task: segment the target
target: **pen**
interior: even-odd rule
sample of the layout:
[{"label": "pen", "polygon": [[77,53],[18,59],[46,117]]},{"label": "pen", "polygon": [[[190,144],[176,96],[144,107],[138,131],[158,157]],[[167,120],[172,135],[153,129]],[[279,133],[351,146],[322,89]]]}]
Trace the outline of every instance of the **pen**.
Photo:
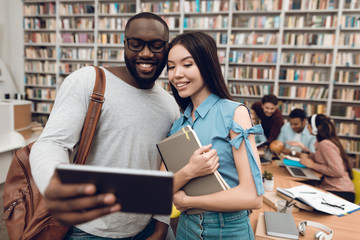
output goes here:
[{"label": "pen", "polygon": [[316,192],[301,192],[299,193],[310,194],[316,194]]}]

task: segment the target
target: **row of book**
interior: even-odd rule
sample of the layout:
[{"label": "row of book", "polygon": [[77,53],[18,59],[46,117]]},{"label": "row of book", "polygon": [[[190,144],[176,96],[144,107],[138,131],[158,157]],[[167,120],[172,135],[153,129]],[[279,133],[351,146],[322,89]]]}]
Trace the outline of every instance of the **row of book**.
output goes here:
[{"label": "row of book", "polygon": [[178,1],[165,1],[161,2],[141,2],[140,7],[141,11],[145,12],[164,13],[179,13],[180,11],[180,2]]},{"label": "row of book", "polygon": [[279,110],[281,111],[282,115],[289,115],[292,110],[296,108],[299,108],[304,110],[306,114],[306,116],[310,116],[315,113],[322,114],[326,113],[326,105],[321,103],[310,103],[298,102],[294,102],[284,101],[280,100],[278,104]]},{"label": "row of book", "polygon": [[47,61],[26,61],[24,64],[24,68],[25,72],[29,72],[46,73],[55,73],[56,71],[56,64],[55,62]]},{"label": "row of book", "polygon": [[286,16],[285,21],[285,27],[292,28],[329,28],[336,27],[337,23],[337,16],[335,15],[326,15],[328,16],[320,15],[314,15],[310,16],[306,15],[308,16]]},{"label": "row of book", "polygon": [[229,59],[229,63],[269,63],[276,64],[277,58],[277,52],[265,51],[245,51],[234,50],[230,51]]},{"label": "row of book", "polygon": [[55,12],[56,8],[55,6],[55,2],[46,2],[40,3],[40,2],[38,3],[29,5],[25,4],[23,6],[23,12],[24,16],[29,16],[48,15],[54,15],[55,18]]},{"label": "row of book", "polygon": [[293,81],[314,82],[322,82],[326,83],[330,81],[329,80],[328,76],[329,72],[327,70],[315,69],[316,70],[310,69],[301,69],[285,68],[281,68],[279,72],[279,80]]},{"label": "row of book", "polygon": [[[39,124],[40,122],[42,126],[45,126],[47,122],[48,118],[48,116],[45,116],[48,114],[44,115],[38,114],[39,115],[34,115],[32,116],[32,120],[38,122]],[[35,113],[37,112],[32,112]]]},{"label": "row of book", "polygon": [[271,67],[267,68],[263,67],[256,67],[247,66],[243,67],[230,67],[228,71],[228,77],[232,78],[243,79],[264,80],[274,80],[276,74],[275,67]]},{"label": "row of book", "polygon": [[359,83],[360,85],[360,70],[352,70],[348,71],[342,70],[337,70],[335,74],[335,79],[336,83]]},{"label": "row of book", "polygon": [[51,30],[55,30],[56,28],[56,20],[51,18],[40,18],[36,17],[34,18],[24,18],[23,21],[23,28],[26,30],[37,30],[42,29]]},{"label": "row of book", "polygon": [[61,22],[61,29],[71,30],[72,29],[91,30],[95,29],[94,28],[94,19],[92,18],[62,18],[60,22]]},{"label": "row of book", "polygon": [[337,7],[336,3],[338,2],[334,0],[289,0],[286,11],[287,10],[321,10],[334,9]]},{"label": "row of book", "polygon": [[305,52],[283,52],[281,56],[281,61],[282,63],[291,64],[314,64],[312,65],[321,64],[326,64],[331,65],[332,63],[332,53],[325,53]]},{"label": "row of book", "polygon": [[349,66],[353,66],[355,65],[360,66],[360,52],[339,52],[337,55],[336,60],[336,64],[338,65]]},{"label": "row of book", "polygon": [[124,50],[122,49],[111,49],[105,48],[107,49],[99,49],[97,54],[97,58],[101,60],[111,60],[124,61]]},{"label": "row of book", "polygon": [[225,64],[226,58],[226,50],[224,50],[218,49],[217,53],[218,53],[219,62],[223,64]]},{"label": "row of book", "polygon": [[26,74],[24,77],[24,81],[25,85],[32,86],[53,87],[56,87],[56,79],[55,75],[43,74]]},{"label": "row of book", "polygon": [[98,36],[98,43],[101,44],[123,44],[125,39],[125,34],[123,33],[99,33]]},{"label": "row of book", "polygon": [[184,1],[184,12],[188,12],[205,13],[211,12],[216,13],[220,11],[228,11],[229,9],[229,1],[227,0],[198,0],[194,1]]},{"label": "row of book", "polygon": [[346,15],[341,17],[341,26],[347,28],[360,28],[360,20],[359,15]]},{"label": "row of book", "polygon": [[191,28],[210,29],[223,29],[225,30],[228,26],[228,16],[219,15],[215,17],[210,16],[202,17],[184,17],[183,22],[183,26],[186,30],[186,28]]},{"label": "row of book", "polygon": [[344,105],[332,104],[331,109],[331,116],[344,117],[349,119],[353,119],[360,118],[360,106],[352,106]]},{"label": "row of book", "polygon": [[88,63],[84,63],[66,62],[61,62],[59,68],[59,73],[63,75],[67,75],[75,71],[76,70],[86,66],[90,66],[92,64]]},{"label": "row of book", "polygon": [[339,37],[339,41],[338,45],[342,46],[359,47],[360,47],[360,33],[347,33],[341,32]]},{"label": "row of book", "polygon": [[344,2],[344,9],[360,9],[360,0],[347,0],[345,1]]},{"label": "row of book", "polygon": [[227,33],[221,32],[208,32],[207,34],[213,37],[217,44],[217,45],[226,44],[227,44]]},{"label": "row of book", "polygon": [[340,141],[344,147],[346,152],[350,152],[354,153],[356,152],[360,152],[360,141],[354,140],[344,139],[340,139]]},{"label": "row of book", "polygon": [[296,98],[305,99],[322,100],[326,100],[328,96],[329,89],[326,87],[321,87],[301,86],[281,86],[280,84],[279,89],[279,97],[283,97]]},{"label": "row of book", "polygon": [[276,45],[278,40],[278,33],[263,33],[252,32],[248,33],[240,33],[232,34],[231,33],[230,44],[249,45]]},{"label": "row of book", "polygon": [[27,43],[56,43],[56,34],[54,33],[47,33],[31,32],[27,32],[25,33],[24,34],[24,42]]},{"label": "row of book", "polygon": [[337,88],[339,89],[334,89],[333,94],[333,99],[348,101],[360,101],[360,89],[348,88]]},{"label": "row of book", "polygon": [[349,136],[358,135],[360,136],[360,123],[358,122],[348,123],[350,122],[336,122],[335,125],[337,134],[346,135],[351,135]]},{"label": "row of book", "polygon": [[179,28],[180,26],[180,18],[177,16],[174,17],[170,16],[162,16],[163,20],[167,23],[168,27],[171,29]]},{"label": "row of book", "polygon": [[41,100],[55,100],[56,94],[56,89],[45,89],[31,88],[27,88],[26,90],[26,94],[28,99]]},{"label": "row of book", "polygon": [[54,104],[52,103],[47,103],[33,102],[32,105],[32,107],[31,111],[33,112],[46,114],[50,114],[50,113],[52,109]]},{"label": "row of book", "polygon": [[60,51],[60,58],[63,59],[70,59],[83,60],[87,60],[91,61],[94,59],[95,59],[94,49],[92,48],[61,48]]},{"label": "row of book", "polygon": [[129,17],[110,17],[112,18],[106,17],[103,17],[99,18],[98,26],[100,30],[107,30],[105,29],[114,30],[124,30]]},{"label": "row of book", "polygon": [[281,10],[282,8],[282,0],[234,0],[235,8],[235,10],[240,11],[274,11]]},{"label": "row of book", "polygon": [[56,57],[56,49],[53,47],[34,47],[30,46],[32,47],[25,47],[24,51],[26,59],[27,58],[53,58],[55,61]]},{"label": "row of book", "polygon": [[335,42],[335,34],[329,33],[323,33],[301,32],[297,33],[289,32],[285,32],[283,36],[283,44],[287,45],[296,46],[306,46],[310,45],[315,46],[334,46]]},{"label": "row of book", "polygon": [[83,43],[87,44],[90,43],[94,43],[94,35],[93,33],[89,33],[79,32],[81,33],[73,32],[75,33],[67,32],[63,32],[65,33],[61,33],[61,42],[64,43]]},{"label": "row of book", "polygon": [[136,11],[136,2],[111,2],[107,3],[100,3],[99,6],[99,13],[102,14],[110,14],[129,13],[135,13]]},{"label": "row of book", "polygon": [[70,4],[66,3],[62,3],[59,7],[59,13],[62,15],[81,14],[94,14],[94,9],[95,11],[94,4],[82,3],[74,3]]},{"label": "row of book", "polygon": [[255,96],[260,97],[264,95],[272,93],[271,92],[272,86],[263,84],[264,85],[252,85],[233,83],[229,83],[228,85],[229,93],[235,96]]},{"label": "row of book", "polygon": [[239,28],[265,28],[263,29],[270,28],[279,28],[280,26],[280,17],[278,16],[250,16],[234,15],[232,19],[232,27]]}]

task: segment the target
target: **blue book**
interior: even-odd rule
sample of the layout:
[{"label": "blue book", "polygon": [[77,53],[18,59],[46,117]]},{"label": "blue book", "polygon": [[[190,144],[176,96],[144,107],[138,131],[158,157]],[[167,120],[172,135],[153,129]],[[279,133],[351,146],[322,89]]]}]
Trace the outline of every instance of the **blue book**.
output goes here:
[{"label": "blue book", "polygon": [[298,161],[296,161],[284,158],[283,161],[284,165],[291,166],[299,167],[304,168],[306,168],[306,166],[302,164]]}]

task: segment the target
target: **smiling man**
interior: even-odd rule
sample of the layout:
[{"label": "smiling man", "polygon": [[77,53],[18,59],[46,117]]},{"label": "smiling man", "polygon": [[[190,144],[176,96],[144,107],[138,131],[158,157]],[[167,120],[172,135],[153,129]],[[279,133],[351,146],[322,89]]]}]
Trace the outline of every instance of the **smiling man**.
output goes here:
[{"label": "smiling man", "polygon": [[[155,144],[166,137],[173,123],[179,116],[179,109],[173,97],[158,85],[154,83],[161,73],[165,65],[167,57],[166,45],[169,39],[169,29],[163,19],[153,13],[140,13],[129,19],[125,31],[124,51],[126,66],[104,68],[106,80],[105,99],[89,155],[87,159],[87,165],[142,169],[159,170],[161,161]],[[167,233],[170,216],[155,216],[144,214],[121,213],[121,207],[113,194],[96,194],[95,186],[91,184],[82,185],[78,184],[61,184],[57,176],[53,174],[56,165],[63,163],[72,163],[71,156],[79,139],[95,80],[95,71],[93,67],[84,67],[74,72],[65,79],[60,88],[50,117],[41,136],[33,146],[30,157],[32,172],[35,181],[40,191],[46,197],[48,209],[54,218],[63,224],[71,226],[66,239],[95,239],[164,239]]]},{"label": "smiling man", "polygon": [[272,94],[268,94],[270,95],[264,95],[261,102],[255,102],[251,107],[255,112],[258,117],[261,121],[261,124],[263,128],[265,137],[266,137],[269,144],[273,141],[276,140],[280,132],[280,130],[284,122],[283,116],[277,106],[278,102],[278,100],[276,96]]},{"label": "smiling man", "polygon": [[282,152],[285,154],[299,157],[301,152],[301,148],[290,146],[296,142],[300,142],[307,148],[312,152],[315,152],[315,147],[316,137],[310,134],[307,128],[307,119],[305,111],[297,108],[291,111],[289,117],[289,122],[282,126],[280,134],[277,140],[278,140],[284,143],[285,147]]}]

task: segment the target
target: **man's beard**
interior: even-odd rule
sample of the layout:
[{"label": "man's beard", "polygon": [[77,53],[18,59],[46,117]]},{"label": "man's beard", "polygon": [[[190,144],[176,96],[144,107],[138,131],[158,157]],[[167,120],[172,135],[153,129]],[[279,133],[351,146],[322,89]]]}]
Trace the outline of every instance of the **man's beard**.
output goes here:
[{"label": "man's beard", "polygon": [[125,62],[128,69],[131,74],[139,85],[147,85],[147,84],[155,82],[162,72],[163,68],[164,69],[166,62],[166,58],[164,58],[162,62],[157,66],[155,72],[153,76],[148,78],[144,78],[139,75],[136,68],[136,63],[135,63],[125,56]]}]

